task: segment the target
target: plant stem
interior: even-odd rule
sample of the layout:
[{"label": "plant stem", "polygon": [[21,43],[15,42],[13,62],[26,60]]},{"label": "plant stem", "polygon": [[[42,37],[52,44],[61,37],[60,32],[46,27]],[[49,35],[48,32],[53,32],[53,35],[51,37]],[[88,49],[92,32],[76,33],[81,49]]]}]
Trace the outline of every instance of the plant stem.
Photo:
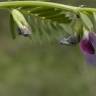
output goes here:
[{"label": "plant stem", "polygon": [[37,6],[44,7],[49,7],[56,8],[63,9],[71,11],[74,11],[74,13],[77,9],[77,7],[65,5],[63,4],[61,4],[49,2],[35,1],[7,1],[3,2],[0,2],[0,9],[7,9],[11,8],[24,7],[33,7]]},{"label": "plant stem", "polygon": [[0,9],[8,9],[12,8],[25,7],[37,7],[35,6],[39,7],[38,6],[42,7],[46,7],[57,8],[64,10],[66,10],[77,13],[79,11],[86,11],[91,12],[95,11],[96,13],[96,9],[95,8],[91,8],[83,7],[85,8],[72,6],[61,4],[49,2],[37,1],[6,1],[4,2],[0,2]]}]

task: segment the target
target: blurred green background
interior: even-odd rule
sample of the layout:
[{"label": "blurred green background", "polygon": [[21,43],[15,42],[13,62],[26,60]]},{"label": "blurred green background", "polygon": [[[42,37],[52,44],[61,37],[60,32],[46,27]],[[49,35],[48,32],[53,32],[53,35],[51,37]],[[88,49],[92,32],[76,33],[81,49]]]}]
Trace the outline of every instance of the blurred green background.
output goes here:
[{"label": "blurred green background", "polygon": [[[32,40],[18,36],[16,40],[12,40],[9,28],[8,13],[4,10],[0,10],[0,96],[96,96],[96,66],[86,64],[84,60],[83,56],[79,49],[79,45],[78,45],[74,47],[66,46],[62,46],[58,44],[54,43],[45,43],[41,44],[37,43],[33,43]],[[83,5],[94,7],[96,6],[96,0],[53,0],[54,2],[58,2],[70,5],[74,5],[78,6]]]}]

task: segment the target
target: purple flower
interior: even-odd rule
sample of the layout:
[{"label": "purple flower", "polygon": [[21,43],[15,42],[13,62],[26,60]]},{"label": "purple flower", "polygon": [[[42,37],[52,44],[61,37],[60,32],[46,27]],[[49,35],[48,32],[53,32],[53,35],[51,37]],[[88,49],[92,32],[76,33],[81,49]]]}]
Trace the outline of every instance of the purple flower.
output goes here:
[{"label": "purple flower", "polygon": [[80,44],[80,48],[86,59],[87,63],[92,64],[96,64],[96,54],[95,50],[96,44],[96,33],[92,32],[90,32],[86,35],[88,36],[85,36],[81,39]]}]

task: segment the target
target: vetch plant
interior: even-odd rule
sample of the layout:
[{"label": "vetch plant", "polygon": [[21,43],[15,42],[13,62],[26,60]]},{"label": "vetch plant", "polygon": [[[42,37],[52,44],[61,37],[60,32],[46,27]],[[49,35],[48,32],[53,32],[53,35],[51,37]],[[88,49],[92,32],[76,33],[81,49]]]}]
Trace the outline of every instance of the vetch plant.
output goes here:
[{"label": "vetch plant", "polygon": [[49,2],[35,1],[7,1],[3,2],[0,2],[0,9],[5,9],[9,11],[10,17],[10,26],[12,37],[15,39],[18,33],[23,36],[25,37],[29,37],[31,36],[34,40],[35,38],[35,37],[40,41],[46,40],[45,39],[50,41],[54,39],[55,40],[56,40],[62,44],[67,45],[74,46],[77,44],[81,45],[80,46],[80,48],[86,59],[88,63],[92,64],[96,64],[96,53],[95,49],[96,45],[96,8],[80,7],[71,6],[67,5]]}]

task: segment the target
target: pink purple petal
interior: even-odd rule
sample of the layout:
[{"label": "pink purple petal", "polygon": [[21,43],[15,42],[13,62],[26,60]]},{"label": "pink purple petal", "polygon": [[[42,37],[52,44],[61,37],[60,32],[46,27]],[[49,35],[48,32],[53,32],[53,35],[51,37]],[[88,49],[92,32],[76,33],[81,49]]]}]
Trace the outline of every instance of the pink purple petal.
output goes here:
[{"label": "pink purple petal", "polygon": [[91,42],[87,39],[82,39],[80,42],[80,48],[83,53],[90,54],[95,54],[95,50]]},{"label": "pink purple petal", "polygon": [[96,48],[96,33],[92,32],[89,33],[89,39],[91,43],[92,41],[92,45]]},{"label": "pink purple petal", "polygon": [[96,54],[92,55],[93,54],[84,54],[87,64],[91,64],[96,65]]}]

